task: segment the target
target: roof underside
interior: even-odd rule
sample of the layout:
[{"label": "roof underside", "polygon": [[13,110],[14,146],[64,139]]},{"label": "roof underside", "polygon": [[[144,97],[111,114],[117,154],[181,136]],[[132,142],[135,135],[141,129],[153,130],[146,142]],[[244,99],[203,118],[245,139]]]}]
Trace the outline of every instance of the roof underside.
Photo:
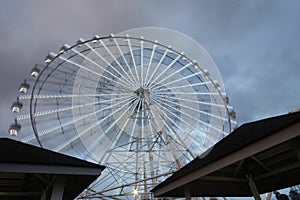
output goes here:
[{"label": "roof underside", "polygon": [[[300,160],[299,152],[295,152],[295,148],[300,146],[300,137],[281,144],[275,147],[234,163],[230,165],[202,177],[188,184],[192,196],[237,196],[253,196],[249,186],[246,174],[251,174],[254,181],[258,189],[259,193],[264,193],[274,191],[274,188],[280,189],[299,184],[300,176]],[[184,187],[179,187],[162,195],[165,196],[180,197],[185,195]]]},{"label": "roof underside", "polygon": [[55,180],[59,177],[64,177],[64,191],[63,199],[73,199],[99,176],[104,167],[78,159],[26,144],[5,138],[0,138],[0,150],[2,153],[0,157],[0,199],[6,200],[16,200],[20,199],[24,200],[28,199],[33,200],[37,199],[40,200],[42,195],[45,195],[46,199],[50,198],[52,190]]},{"label": "roof underside", "polygon": [[[173,189],[167,189],[169,185],[179,180],[182,180],[195,171],[203,169],[209,165],[214,165],[221,159],[239,152],[245,147],[260,143],[283,130],[286,130],[293,125],[299,125],[300,117],[300,113],[293,113],[243,125],[217,144],[209,151],[207,155],[202,158],[198,157],[186,166],[153,189],[154,194],[159,196],[180,197],[185,196],[185,191],[188,187],[192,196],[253,196],[248,183],[250,176],[257,186],[259,193],[264,193],[292,186],[300,183],[300,134],[299,129],[293,129],[296,136],[283,142],[279,142],[261,151],[251,153],[242,159],[238,159],[223,167],[201,176],[193,181],[187,181],[187,184],[181,186]],[[285,133],[282,131],[283,139]]]}]

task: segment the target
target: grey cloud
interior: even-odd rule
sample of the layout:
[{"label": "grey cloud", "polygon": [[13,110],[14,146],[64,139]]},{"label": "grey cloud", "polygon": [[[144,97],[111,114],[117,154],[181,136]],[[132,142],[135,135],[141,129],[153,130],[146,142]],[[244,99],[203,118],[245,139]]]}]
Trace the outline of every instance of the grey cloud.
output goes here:
[{"label": "grey cloud", "polygon": [[69,0],[41,1],[35,0],[23,2],[6,0],[1,2],[0,13],[0,28],[1,96],[0,104],[1,116],[1,136],[7,136],[7,129],[13,118],[7,119],[11,102],[16,98],[18,86],[28,74],[33,64],[41,62],[48,51],[56,51],[64,43],[73,43],[80,37],[89,38],[95,34],[106,35],[112,32],[117,33],[131,28],[147,26],[160,26],[177,30],[190,36],[203,45],[214,60],[219,68],[232,103],[236,109],[240,123],[287,112],[300,104],[298,75],[300,74],[299,62],[300,46],[298,37],[300,33],[300,26],[297,20],[300,16],[300,4],[296,1],[241,1],[237,0],[223,1],[218,0],[208,1],[113,1],[75,1]]}]

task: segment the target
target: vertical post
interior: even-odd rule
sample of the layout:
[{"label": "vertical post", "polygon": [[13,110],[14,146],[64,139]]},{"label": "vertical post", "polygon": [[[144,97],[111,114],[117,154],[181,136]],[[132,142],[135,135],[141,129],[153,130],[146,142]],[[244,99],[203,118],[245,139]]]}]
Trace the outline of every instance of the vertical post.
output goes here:
[{"label": "vertical post", "polygon": [[186,200],[191,200],[191,195],[188,185],[186,185],[184,186],[185,196]]},{"label": "vertical post", "polygon": [[253,180],[252,181],[252,176],[247,174],[246,177],[248,179],[248,183],[253,195],[255,200],[261,200],[258,190]]},{"label": "vertical post", "polygon": [[63,195],[65,183],[65,176],[61,175],[57,175],[55,178],[53,187],[51,196],[51,200],[61,200],[63,199]]},{"label": "vertical post", "polygon": [[272,192],[268,192],[266,195],[266,200],[271,200],[272,194]]}]

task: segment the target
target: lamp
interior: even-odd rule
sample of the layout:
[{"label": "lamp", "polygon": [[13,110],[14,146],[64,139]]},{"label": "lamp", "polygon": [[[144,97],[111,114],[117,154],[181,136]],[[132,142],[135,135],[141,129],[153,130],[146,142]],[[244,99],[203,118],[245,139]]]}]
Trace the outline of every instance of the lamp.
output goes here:
[{"label": "lamp", "polygon": [[134,189],[133,192],[134,196],[138,195],[139,193],[140,192],[136,189]]}]

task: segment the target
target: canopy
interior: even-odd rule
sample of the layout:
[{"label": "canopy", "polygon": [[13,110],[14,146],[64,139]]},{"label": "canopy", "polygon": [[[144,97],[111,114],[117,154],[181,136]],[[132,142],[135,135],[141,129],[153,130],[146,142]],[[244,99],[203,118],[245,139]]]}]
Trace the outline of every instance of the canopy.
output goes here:
[{"label": "canopy", "polygon": [[92,163],[37,147],[13,140],[5,138],[0,138],[0,199],[6,200],[16,200],[20,199],[25,200],[38,200],[42,199],[46,200],[50,199],[73,199],[77,196],[97,178],[105,167]]},{"label": "canopy", "polygon": [[197,197],[207,197],[212,196],[216,197],[233,196],[239,197],[244,196],[254,196],[258,199],[260,194],[300,184],[300,112],[292,113],[245,124],[241,126],[215,145],[214,147],[195,159],[163,182],[156,186],[152,191],[155,197],[188,197],[192,196]]}]

